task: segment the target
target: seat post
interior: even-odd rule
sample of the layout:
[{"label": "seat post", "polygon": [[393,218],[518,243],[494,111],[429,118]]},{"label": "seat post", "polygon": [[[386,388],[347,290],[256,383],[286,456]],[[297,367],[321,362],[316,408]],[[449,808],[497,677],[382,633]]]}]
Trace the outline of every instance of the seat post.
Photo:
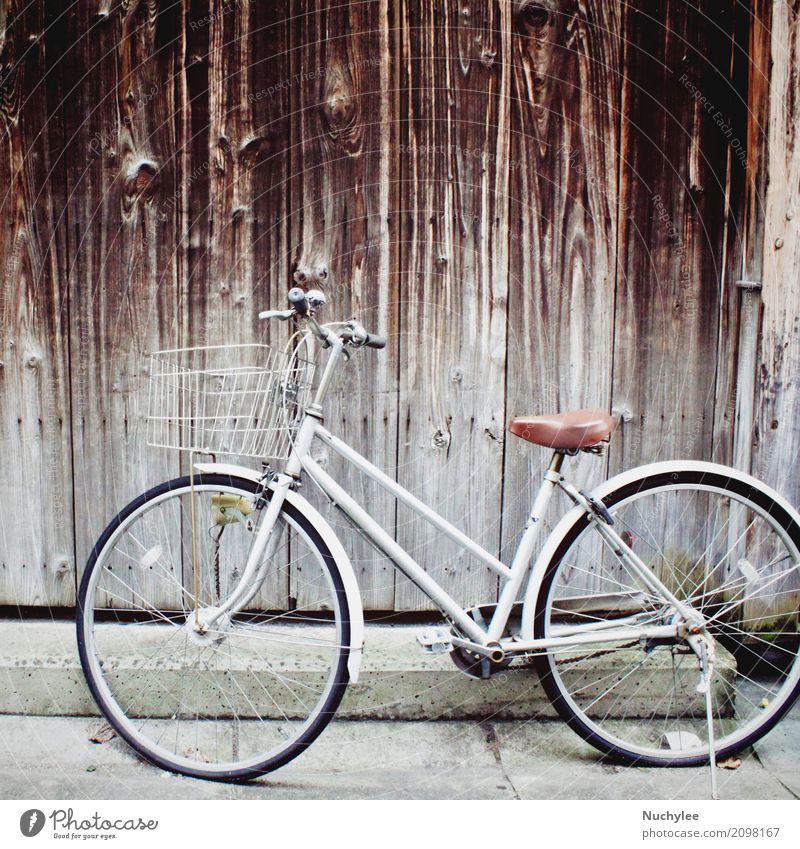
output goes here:
[{"label": "seat post", "polygon": [[549,467],[549,471],[560,474],[562,464],[565,456],[562,452],[555,451],[551,459]]}]

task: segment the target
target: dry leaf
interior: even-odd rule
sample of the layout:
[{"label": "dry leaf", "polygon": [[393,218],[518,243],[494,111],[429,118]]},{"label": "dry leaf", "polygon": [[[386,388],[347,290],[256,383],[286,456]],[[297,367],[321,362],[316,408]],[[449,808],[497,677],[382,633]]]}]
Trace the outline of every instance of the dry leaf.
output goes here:
[{"label": "dry leaf", "polygon": [[92,724],[89,728],[89,734],[88,738],[90,742],[100,744],[105,743],[117,736],[116,732],[109,723],[101,720]]},{"label": "dry leaf", "polygon": [[734,756],[732,756],[717,762],[717,767],[724,769],[728,769],[732,770],[737,769],[740,767],[742,763],[741,758]]}]

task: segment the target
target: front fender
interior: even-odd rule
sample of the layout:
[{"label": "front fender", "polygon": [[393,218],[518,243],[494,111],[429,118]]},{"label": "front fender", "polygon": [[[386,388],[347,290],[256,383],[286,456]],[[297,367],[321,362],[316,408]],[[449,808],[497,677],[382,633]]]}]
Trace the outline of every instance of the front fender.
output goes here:
[{"label": "front fender", "polygon": [[[348,660],[348,670],[350,679],[354,684],[358,679],[364,642],[364,627],[363,610],[359,587],[350,559],[332,528],[320,513],[304,498],[295,491],[289,490],[286,494],[286,500],[308,519],[323,539],[330,551],[336,563],[345,589],[350,615],[350,648]],[[261,481],[263,474],[253,469],[233,464],[217,463],[195,463],[194,468],[201,473],[226,475],[248,479],[257,483]]]}]

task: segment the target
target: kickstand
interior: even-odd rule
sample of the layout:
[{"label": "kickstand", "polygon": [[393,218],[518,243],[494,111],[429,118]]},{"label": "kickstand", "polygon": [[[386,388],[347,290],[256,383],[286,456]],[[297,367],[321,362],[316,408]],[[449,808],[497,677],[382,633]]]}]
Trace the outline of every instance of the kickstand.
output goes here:
[{"label": "kickstand", "polygon": [[712,674],[713,664],[710,659],[705,641],[700,641],[701,661],[701,681],[697,688],[697,692],[705,694],[707,725],[707,734],[709,745],[709,762],[712,796],[712,800],[718,800],[715,743],[712,702]]}]

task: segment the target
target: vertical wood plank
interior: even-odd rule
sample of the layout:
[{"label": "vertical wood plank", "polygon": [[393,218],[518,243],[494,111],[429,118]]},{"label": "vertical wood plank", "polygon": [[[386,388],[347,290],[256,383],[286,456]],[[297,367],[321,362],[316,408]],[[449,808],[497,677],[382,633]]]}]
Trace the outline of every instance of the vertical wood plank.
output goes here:
[{"label": "vertical wood plank", "polygon": [[760,294],[756,288],[739,287],[739,281],[758,283],[762,280],[763,197],[767,181],[767,116],[769,109],[769,80],[771,4],[765,0],[755,0],[751,5],[736,4],[734,8],[730,101],[726,119],[728,142],[727,226],[723,275],[721,282],[719,345],[717,365],[712,459],[750,472],[753,434],[753,410]]},{"label": "vertical wood plank", "polygon": [[[357,316],[368,329],[390,336],[386,351],[361,350],[346,367],[326,412],[326,426],[391,475],[396,464],[397,422],[397,335],[399,288],[397,224],[393,206],[397,180],[397,127],[394,110],[397,85],[394,57],[393,24],[388,0],[372,3],[332,4],[316,0],[308,0],[298,6],[294,32],[295,42],[288,85],[292,106],[294,136],[291,157],[293,281],[305,288],[322,288],[331,299],[321,316],[327,321]],[[319,506],[341,536],[357,572],[366,608],[391,609],[394,602],[394,580],[392,567],[345,524],[340,515],[327,508],[311,485],[303,493]],[[391,533],[395,520],[394,500],[335,457],[327,456],[325,461],[331,474]]]},{"label": "vertical wood plank", "polygon": [[[514,20],[514,67],[512,123],[511,268],[509,279],[508,416],[561,411],[590,406],[607,408],[611,392],[614,298],[618,205],[618,153],[621,85],[621,10],[615,3],[562,1],[519,3]],[[506,444],[503,529],[503,559],[510,561],[550,452],[508,435]],[[584,483],[602,478],[606,463],[593,456],[571,459],[564,467],[572,479]]]},{"label": "vertical wood plank", "polygon": [[[425,4],[402,3],[402,113],[407,123],[402,152],[403,290],[398,480],[495,555],[499,551],[503,436],[505,420],[505,370],[508,262],[509,88],[512,56],[510,50],[510,3],[455,4],[437,1]],[[403,509],[399,509],[397,535],[400,542],[456,599],[472,603],[495,599],[496,577]],[[399,610],[426,607],[430,604],[413,585],[398,576],[396,606]]]},{"label": "vertical wood plank", "polygon": [[4,506],[0,527],[0,605],[72,605],[75,599],[75,567],[72,519],[72,470],[69,416],[68,301],[63,287],[65,262],[63,214],[65,191],[63,176],[64,110],[62,81],[65,34],[58,10],[40,3],[33,4],[6,0],[0,4],[0,501]]},{"label": "vertical wood plank", "polygon": [[724,126],[730,91],[728,79],[733,29],[733,3],[725,0],[698,8],[687,3],[664,0],[656,3],[634,3],[625,5],[625,40],[622,109],[620,197],[625,216],[619,230],[620,269],[617,286],[613,401],[617,408],[628,408],[633,419],[618,429],[610,454],[611,471],[661,459],[685,457],[708,458],[712,448],[726,200],[728,140]]},{"label": "vertical wood plank", "polygon": [[800,68],[800,3],[774,4],[771,31],[771,55],[770,104],[768,148],[770,177],[764,210],[763,307],[756,390],[756,423],[753,463],[754,474],[779,490],[795,505],[800,501],[800,478],[797,461],[800,456],[800,379],[800,223],[797,188],[800,177],[800,103],[797,96],[797,79]]},{"label": "vertical wood plank", "polygon": [[[193,345],[227,346],[230,365],[256,365],[253,355],[234,346],[264,342],[282,349],[287,339],[284,327],[260,325],[257,312],[274,306],[287,286],[287,218],[289,122],[288,98],[280,84],[287,74],[288,28],[285,10],[270,4],[213,0],[192,6],[190,26],[190,54],[194,59],[189,78],[190,101],[196,105],[192,134],[193,153],[190,198],[193,256],[186,294],[189,311],[187,337]],[[257,601],[269,607],[285,607],[290,589],[286,568],[270,571]],[[234,582],[238,577],[247,553],[242,548],[239,567],[230,559],[223,581]],[[255,458],[228,458],[224,460],[259,467]]]},{"label": "vertical wood plank", "polygon": [[[143,423],[146,392],[138,391],[145,381],[143,353],[176,345],[180,339],[180,293],[186,255],[179,248],[185,227],[185,159],[182,146],[189,107],[182,84],[185,3],[162,7],[142,0],[109,8],[81,0],[69,20],[71,108],[67,114],[68,248],[70,263],[72,422],[75,456],[75,521],[79,567],[83,567],[90,548],[112,515],[136,494],[179,472],[177,454],[144,446]],[[153,577],[152,590],[164,593],[164,602],[174,601],[168,582]],[[134,582],[150,591],[145,573]]]}]

